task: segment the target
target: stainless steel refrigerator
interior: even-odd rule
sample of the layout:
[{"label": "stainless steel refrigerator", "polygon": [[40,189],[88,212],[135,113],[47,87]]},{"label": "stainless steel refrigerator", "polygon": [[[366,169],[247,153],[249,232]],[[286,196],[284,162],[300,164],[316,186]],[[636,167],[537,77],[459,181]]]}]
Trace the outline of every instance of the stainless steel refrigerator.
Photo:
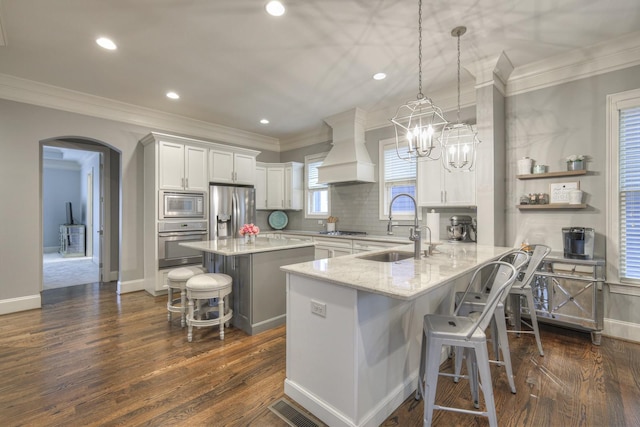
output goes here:
[{"label": "stainless steel refrigerator", "polygon": [[241,237],[239,230],[244,224],[255,223],[256,219],[255,190],[252,186],[240,186],[217,184],[212,184],[210,187],[209,235],[211,240],[237,238]]}]

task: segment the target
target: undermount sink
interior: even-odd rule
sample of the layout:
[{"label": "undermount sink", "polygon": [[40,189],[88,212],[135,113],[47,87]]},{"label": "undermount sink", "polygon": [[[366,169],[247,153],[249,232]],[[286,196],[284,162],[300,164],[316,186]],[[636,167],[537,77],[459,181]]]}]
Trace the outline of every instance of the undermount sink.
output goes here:
[{"label": "undermount sink", "polygon": [[383,252],[374,254],[358,256],[357,258],[370,261],[383,262],[394,262],[414,257],[414,254],[410,252],[390,251]]}]

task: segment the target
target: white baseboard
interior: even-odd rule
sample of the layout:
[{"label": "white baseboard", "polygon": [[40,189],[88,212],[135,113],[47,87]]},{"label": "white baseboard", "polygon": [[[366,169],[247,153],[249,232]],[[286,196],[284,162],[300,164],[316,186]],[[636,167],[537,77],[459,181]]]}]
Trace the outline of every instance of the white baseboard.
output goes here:
[{"label": "white baseboard", "polygon": [[144,279],[137,279],[139,280],[123,281],[118,281],[117,286],[117,294],[121,294],[135,292],[145,290],[145,283]]},{"label": "white baseboard", "polygon": [[0,300],[0,315],[23,311],[41,308],[41,298],[40,294],[36,294],[22,297]]},{"label": "white baseboard", "polygon": [[619,339],[636,342],[640,343],[640,324],[605,318],[604,321],[604,326],[603,335],[606,336]]}]

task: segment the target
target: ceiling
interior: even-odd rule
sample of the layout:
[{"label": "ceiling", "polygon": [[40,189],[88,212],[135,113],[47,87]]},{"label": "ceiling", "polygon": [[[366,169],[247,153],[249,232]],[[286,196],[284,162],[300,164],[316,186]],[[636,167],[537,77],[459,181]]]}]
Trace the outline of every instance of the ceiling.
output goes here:
[{"label": "ceiling", "polygon": [[[288,11],[278,19],[264,13],[264,0],[0,0],[0,73],[280,139],[290,138],[323,125],[323,118],[357,107],[370,111],[400,104],[415,98],[418,84],[417,0],[282,0]],[[450,34],[454,26],[465,25],[469,29],[462,39],[462,66],[496,57],[503,51],[515,68],[637,31],[640,20],[640,0],[425,0],[423,6],[423,91],[425,95],[456,84],[456,41]],[[94,41],[99,36],[111,37],[118,45],[117,51],[102,50]],[[388,77],[380,82],[372,79],[373,74],[383,71]],[[170,89],[182,97],[174,101],[164,97]],[[473,83],[473,78],[464,71],[463,83]],[[264,117],[271,121],[267,126],[258,122]]]}]

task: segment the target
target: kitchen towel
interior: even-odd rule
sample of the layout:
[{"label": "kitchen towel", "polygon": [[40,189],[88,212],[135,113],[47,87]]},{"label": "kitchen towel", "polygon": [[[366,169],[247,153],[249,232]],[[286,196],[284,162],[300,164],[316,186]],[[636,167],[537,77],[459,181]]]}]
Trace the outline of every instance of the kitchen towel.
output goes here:
[{"label": "kitchen towel", "polygon": [[[435,212],[434,210],[430,210],[432,211],[427,213],[426,224],[431,231],[431,242],[435,243],[440,241],[439,230],[440,232],[440,214]],[[428,236],[424,236],[425,238]]]}]

